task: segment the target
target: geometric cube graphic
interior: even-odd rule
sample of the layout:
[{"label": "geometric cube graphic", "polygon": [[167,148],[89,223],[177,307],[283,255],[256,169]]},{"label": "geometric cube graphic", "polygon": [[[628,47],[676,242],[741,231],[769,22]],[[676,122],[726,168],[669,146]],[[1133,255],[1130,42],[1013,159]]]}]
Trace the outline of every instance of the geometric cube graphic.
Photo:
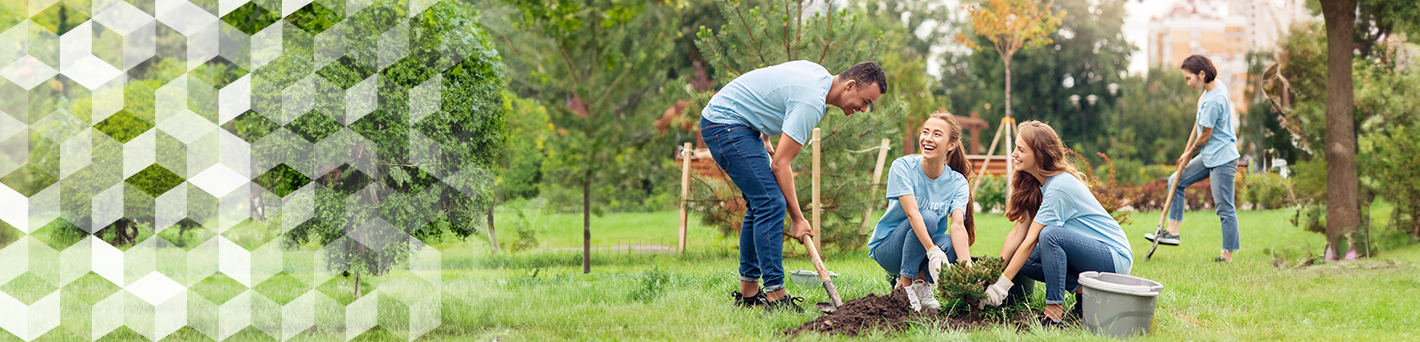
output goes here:
[{"label": "geometric cube graphic", "polygon": [[497,57],[474,26],[455,26],[448,18],[467,15],[457,4],[431,0],[257,0],[83,1],[32,0],[0,2],[0,138],[0,331],[21,340],[182,339],[234,340],[238,338],[352,340],[372,331],[412,341],[439,327],[444,304],[441,254],[429,242],[474,221],[469,213],[484,211],[493,176],[472,162],[479,144],[463,131],[482,126],[478,113],[487,96],[475,88],[497,72]]}]

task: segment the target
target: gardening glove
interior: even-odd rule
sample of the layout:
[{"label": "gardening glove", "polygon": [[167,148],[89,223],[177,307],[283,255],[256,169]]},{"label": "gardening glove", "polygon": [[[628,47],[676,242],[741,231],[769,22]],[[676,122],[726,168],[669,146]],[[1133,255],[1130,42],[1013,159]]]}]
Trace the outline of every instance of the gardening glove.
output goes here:
[{"label": "gardening glove", "polygon": [[1013,284],[1007,277],[1001,276],[996,283],[988,287],[985,292],[987,297],[984,303],[993,306],[1000,306],[1007,296],[1009,291]]},{"label": "gardening glove", "polygon": [[928,268],[932,281],[937,281],[940,270],[944,264],[949,264],[948,257],[942,250],[942,249],[936,246],[928,248],[927,254],[928,262]]}]

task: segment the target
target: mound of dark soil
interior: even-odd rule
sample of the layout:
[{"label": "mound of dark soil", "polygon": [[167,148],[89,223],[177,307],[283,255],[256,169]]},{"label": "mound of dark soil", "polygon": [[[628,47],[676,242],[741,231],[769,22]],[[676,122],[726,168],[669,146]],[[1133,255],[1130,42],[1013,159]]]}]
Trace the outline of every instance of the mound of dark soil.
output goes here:
[{"label": "mound of dark soil", "polygon": [[933,310],[924,310],[920,313],[912,311],[904,289],[898,289],[886,296],[871,295],[847,301],[833,313],[821,316],[798,327],[786,329],[786,334],[795,335],[805,331],[814,331],[824,334],[836,334],[852,336],[871,330],[879,330],[893,332],[903,331],[907,326],[909,321],[936,321],[938,314]]},{"label": "mound of dark soil", "polygon": [[[963,315],[959,317],[950,317],[929,309],[918,312],[912,311],[905,290],[899,288],[886,296],[879,296],[875,294],[847,301],[833,313],[820,316],[797,327],[786,329],[785,333],[794,337],[803,332],[812,331],[827,335],[840,335],[855,336],[873,330],[895,333],[904,331],[911,322],[922,322],[952,328],[978,329],[998,325],[1013,327],[1019,330],[1024,330],[1034,322],[1038,313],[1028,310],[1013,312],[1007,317],[998,317],[994,318],[975,315]],[[1079,322],[1068,320],[1069,326],[1078,327]]]}]

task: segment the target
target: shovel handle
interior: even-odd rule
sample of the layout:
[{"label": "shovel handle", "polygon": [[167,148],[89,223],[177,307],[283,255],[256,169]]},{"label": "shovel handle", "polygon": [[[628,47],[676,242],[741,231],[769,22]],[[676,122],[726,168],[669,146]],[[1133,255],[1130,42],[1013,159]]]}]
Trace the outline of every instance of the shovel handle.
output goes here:
[{"label": "shovel handle", "polygon": [[829,296],[834,306],[836,307],[842,304],[841,298],[832,282],[830,275],[823,262],[820,256],[818,249],[811,236],[804,235],[801,239],[807,250],[820,280]]},{"label": "shovel handle", "polygon": [[[1170,177],[1165,190],[1166,196],[1166,200],[1161,212],[1158,226],[1157,226],[1152,246],[1146,256],[1145,261],[1150,260],[1158,245],[1159,237],[1165,230],[1165,225],[1172,201],[1174,197],[1173,187],[1168,184],[1176,185],[1179,179],[1181,179],[1181,174],[1186,165],[1178,163],[1175,167],[1175,172]],[[1193,153],[1195,144],[1197,138],[1197,124],[1195,124],[1189,137],[1185,151],[1185,155],[1190,155]]]}]

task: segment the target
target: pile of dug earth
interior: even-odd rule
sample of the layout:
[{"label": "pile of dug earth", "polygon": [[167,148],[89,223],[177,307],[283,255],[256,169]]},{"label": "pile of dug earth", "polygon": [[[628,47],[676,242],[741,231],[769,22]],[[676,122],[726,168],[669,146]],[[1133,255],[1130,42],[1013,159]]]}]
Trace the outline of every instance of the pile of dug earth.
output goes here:
[{"label": "pile of dug earth", "polygon": [[906,329],[909,321],[936,321],[938,314],[935,310],[912,311],[904,289],[897,289],[887,296],[879,296],[875,294],[847,301],[833,313],[821,316],[798,327],[786,329],[785,334],[797,336],[800,332],[813,331],[828,335],[838,335],[855,336],[871,330],[891,332],[900,332]]},{"label": "pile of dug earth", "polygon": [[[797,327],[785,329],[785,333],[793,337],[805,332],[817,332],[824,335],[835,335],[856,336],[874,330],[886,332],[890,334],[905,331],[910,322],[932,323],[950,328],[983,328],[994,325],[1003,325],[1022,331],[1032,324],[1035,319],[1029,310],[1018,312],[1003,321],[981,317],[949,317],[934,310],[925,309],[920,312],[912,311],[904,289],[897,289],[885,297],[874,294],[847,301],[833,313],[820,316]],[[1073,326],[1078,326],[1078,322],[1066,321]]]}]

